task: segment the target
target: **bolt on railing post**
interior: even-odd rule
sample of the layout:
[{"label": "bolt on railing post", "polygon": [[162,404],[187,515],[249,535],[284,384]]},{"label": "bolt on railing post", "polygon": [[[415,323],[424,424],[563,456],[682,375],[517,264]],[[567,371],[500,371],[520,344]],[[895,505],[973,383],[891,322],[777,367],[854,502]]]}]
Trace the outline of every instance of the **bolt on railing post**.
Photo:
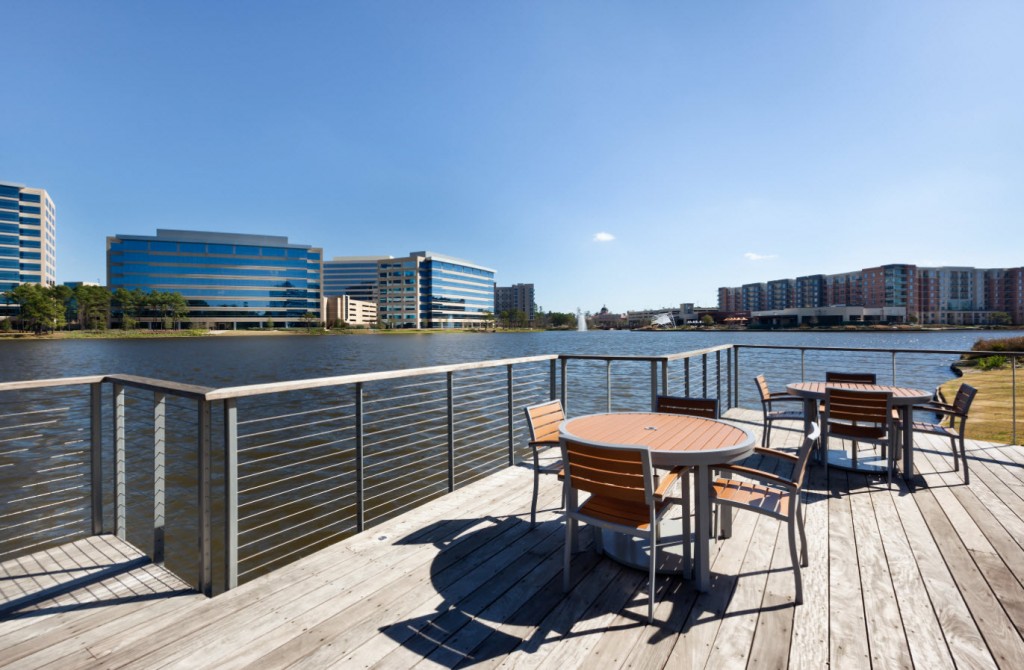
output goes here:
[{"label": "bolt on railing post", "polygon": [[569,410],[567,400],[568,396],[567,389],[567,369],[568,359],[562,357],[561,362],[561,398],[564,414],[569,417]]},{"label": "bolt on railing post", "polygon": [[152,561],[158,565],[164,563],[165,539],[165,464],[166,444],[165,440],[166,394],[159,392],[154,392],[153,409],[153,528],[152,549]]},{"label": "bolt on railing post", "polygon": [[356,532],[362,532],[365,527],[364,473],[364,413],[363,382],[357,382],[354,388],[355,420],[355,486],[356,508]]},{"label": "bolt on railing post", "polygon": [[507,367],[507,411],[508,433],[508,466],[513,466],[515,462],[514,445],[514,429],[513,416],[514,410],[513,367],[510,363]]},{"label": "bolt on railing post", "polygon": [[454,393],[453,374],[450,370],[447,374],[447,424],[448,428],[447,435],[448,487],[449,492],[455,491],[455,446],[454,423]]},{"label": "bolt on railing post", "polygon": [[238,422],[237,399],[231,398],[224,401],[224,420],[225,442],[224,454],[225,506],[225,589],[229,590],[238,587],[238,535],[239,531],[238,484]]},{"label": "bolt on railing post", "polygon": [[103,532],[103,484],[102,461],[102,383],[98,382],[90,385],[90,439],[91,461],[91,501],[92,533],[97,536]]},{"label": "bolt on railing post", "polygon": [[124,387],[116,383],[113,387],[113,412],[114,484],[115,518],[114,532],[117,537],[124,540],[126,536],[126,469],[125,446],[125,394]]},{"label": "bolt on railing post", "polygon": [[612,362],[610,359],[606,361],[606,411],[610,413],[612,410],[612,399],[611,376],[611,368]]},{"label": "bolt on railing post", "polygon": [[198,531],[199,563],[198,590],[209,597],[213,595],[212,572],[212,508],[211,489],[212,475],[210,403],[204,399],[199,399],[197,408],[198,420],[197,457],[198,463]]}]

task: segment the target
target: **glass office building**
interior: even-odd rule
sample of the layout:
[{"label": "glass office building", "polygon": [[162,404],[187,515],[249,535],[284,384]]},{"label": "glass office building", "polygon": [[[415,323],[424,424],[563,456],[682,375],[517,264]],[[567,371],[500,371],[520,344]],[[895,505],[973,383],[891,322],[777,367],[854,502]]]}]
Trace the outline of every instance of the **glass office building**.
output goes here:
[{"label": "glass office building", "polygon": [[[45,190],[7,182],[0,182],[0,294],[10,290],[21,284],[30,283],[52,286],[56,284],[56,254],[55,205]],[[9,316],[17,312],[17,307],[0,302],[0,316]]]},{"label": "glass office building", "polygon": [[322,250],[311,246],[290,244],[285,237],[170,230],[158,230],[156,236],[119,235],[107,238],[107,268],[108,286],[113,291],[120,289],[181,293],[189,304],[188,320],[193,326],[228,329],[274,326],[301,326],[309,313],[321,321]]},{"label": "glass office building", "polygon": [[381,255],[379,256],[361,256],[337,257],[324,263],[323,291],[325,296],[331,297],[348,296],[353,299],[368,302],[377,303],[377,270],[378,262],[393,257]]},{"label": "glass office building", "polygon": [[466,261],[427,251],[413,252],[406,258],[381,260],[378,264],[378,317],[382,327],[431,329],[435,328],[454,329],[482,327],[486,324],[486,315],[494,313],[494,270]]}]

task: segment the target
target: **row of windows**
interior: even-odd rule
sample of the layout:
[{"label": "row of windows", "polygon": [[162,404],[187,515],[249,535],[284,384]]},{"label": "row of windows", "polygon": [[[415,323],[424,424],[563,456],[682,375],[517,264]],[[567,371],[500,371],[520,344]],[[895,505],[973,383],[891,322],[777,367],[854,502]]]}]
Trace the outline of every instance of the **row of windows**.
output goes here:
[{"label": "row of windows", "polygon": [[300,248],[264,247],[242,245],[193,243],[187,242],[149,241],[126,239],[112,243],[110,247],[111,251],[136,250],[166,252],[199,253],[248,256],[279,257],[298,258],[320,260],[320,254]]},{"label": "row of windows", "polygon": [[122,286],[130,284],[146,289],[158,285],[163,287],[174,286],[200,286],[223,287],[229,282],[231,286],[246,287],[279,288],[289,288],[308,289],[307,282],[303,280],[272,281],[269,277],[261,280],[233,279],[228,282],[219,278],[186,277],[176,276],[158,278],[145,274],[130,274],[118,273],[112,268],[111,273],[111,286]]},{"label": "row of windows", "polygon": [[34,194],[25,192],[21,192],[20,197],[21,201],[26,202],[41,203],[41,196],[38,194]]},{"label": "row of windows", "polygon": [[205,267],[221,267],[225,266],[257,268],[275,267],[290,268],[308,270],[308,264],[302,259],[243,258],[236,257],[212,258],[205,256],[167,255],[156,255],[145,252],[129,251],[121,253],[111,253],[109,256],[112,262],[125,261],[141,262],[167,266],[176,265],[195,265]]},{"label": "row of windows", "polygon": [[438,270],[447,270],[493,279],[494,275],[492,271],[435,260],[429,260],[425,263],[436,272]]},{"label": "row of windows", "polygon": [[129,273],[145,273],[155,277],[177,276],[182,274],[191,275],[197,274],[230,277],[280,277],[300,279],[307,279],[307,273],[303,270],[260,269],[252,272],[245,272],[243,268],[204,267],[200,268],[188,268],[168,266],[155,266],[150,264],[134,263],[128,263],[118,264],[112,261],[111,266],[116,268],[120,266],[122,272]]}]

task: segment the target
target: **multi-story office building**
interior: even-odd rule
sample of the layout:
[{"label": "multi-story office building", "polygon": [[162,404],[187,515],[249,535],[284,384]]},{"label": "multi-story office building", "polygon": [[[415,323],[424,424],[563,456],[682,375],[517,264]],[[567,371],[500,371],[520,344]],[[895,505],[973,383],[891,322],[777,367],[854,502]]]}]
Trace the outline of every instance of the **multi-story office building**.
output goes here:
[{"label": "multi-story office building", "polygon": [[[984,269],[969,267],[919,267],[908,264],[890,264],[847,273],[801,277],[796,280],[796,304],[787,315],[777,307],[754,308],[757,283],[737,288],[719,288],[719,310],[733,311],[736,298],[740,294],[744,306],[752,312],[772,310],[772,314],[753,315],[756,319],[782,324],[788,316],[799,320],[813,316],[827,317],[837,322],[844,320],[901,321],[954,325],[988,325],[1008,321],[1018,325],[1024,324],[1024,268]],[[767,287],[781,286],[785,279],[767,283]],[[799,311],[819,308],[828,309],[819,313]],[[845,311],[832,308],[852,308]],[[771,304],[767,299],[761,305]]]},{"label": "multi-story office building", "polygon": [[494,306],[495,314],[499,315],[507,311],[519,310],[526,314],[528,320],[532,321],[536,315],[534,284],[515,284],[509,287],[494,287]]},{"label": "multi-story office building", "polygon": [[407,328],[450,328],[455,329],[485,326],[487,314],[494,314],[494,270],[463,260],[427,251],[411,252],[406,258],[382,260],[378,264],[378,290],[379,322],[384,327]]},{"label": "multi-story office building", "polygon": [[321,321],[322,250],[311,246],[290,244],[286,237],[171,230],[158,230],[156,236],[119,235],[107,238],[107,275],[109,288],[180,293],[186,298],[190,310],[186,320],[193,324],[222,329],[254,327],[298,325],[311,318]]},{"label": "multi-story office building", "polygon": [[[33,283],[51,286],[56,285],[56,216],[55,205],[46,190],[0,181],[0,293],[11,290],[20,284]],[[13,314],[17,307],[0,304],[0,316]]]},{"label": "multi-story office building", "polygon": [[389,256],[381,255],[378,256],[360,256],[336,257],[329,261],[324,262],[323,292],[325,296],[333,297],[346,295],[360,301],[377,302],[378,269],[378,261],[393,258]]},{"label": "multi-story office building", "polygon": [[340,296],[325,296],[324,301],[325,307],[324,311],[325,320],[329,327],[333,327],[341,321],[349,326],[372,326],[376,324],[378,319],[378,308],[375,302],[357,300],[347,295]]},{"label": "multi-story office building", "polygon": [[719,287],[718,308],[720,312],[731,313],[743,311],[742,290],[738,287]]}]

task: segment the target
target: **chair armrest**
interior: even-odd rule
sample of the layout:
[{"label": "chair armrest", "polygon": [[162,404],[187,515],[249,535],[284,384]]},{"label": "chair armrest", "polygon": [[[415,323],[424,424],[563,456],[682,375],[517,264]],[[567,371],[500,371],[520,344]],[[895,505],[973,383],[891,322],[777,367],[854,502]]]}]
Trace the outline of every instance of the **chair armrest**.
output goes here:
[{"label": "chair armrest", "polygon": [[657,490],[654,493],[654,498],[659,501],[665,500],[668,491],[674,483],[678,480],[680,476],[687,469],[684,465],[673,469],[661,476]]},{"label": "chair armrest", "polygon": [[721,465],[714,466],[716,470],[734,472],[752,478],[771,483],[781,486],[791,491],[795,491],[797,488],[796,484],[790,480],[771,473],[739,465]]},{"label": "chair armrest", "polygon": [[804,399],[798,396],[785,392],[773,392],[775,393],[770,393],[768,399],[771,401],[803,401]]},{"label": "chair armrest", "polygon": [[529,446],[535,449],[538,448],[544,448],[555,447],[559,446],[559,441],[529,441]]},{"label": "chair armrest", "polygon": [[793,463],[797,463],[799,459],[795,455],[769,448],[755,447],[755,453],[774,457]]}]

